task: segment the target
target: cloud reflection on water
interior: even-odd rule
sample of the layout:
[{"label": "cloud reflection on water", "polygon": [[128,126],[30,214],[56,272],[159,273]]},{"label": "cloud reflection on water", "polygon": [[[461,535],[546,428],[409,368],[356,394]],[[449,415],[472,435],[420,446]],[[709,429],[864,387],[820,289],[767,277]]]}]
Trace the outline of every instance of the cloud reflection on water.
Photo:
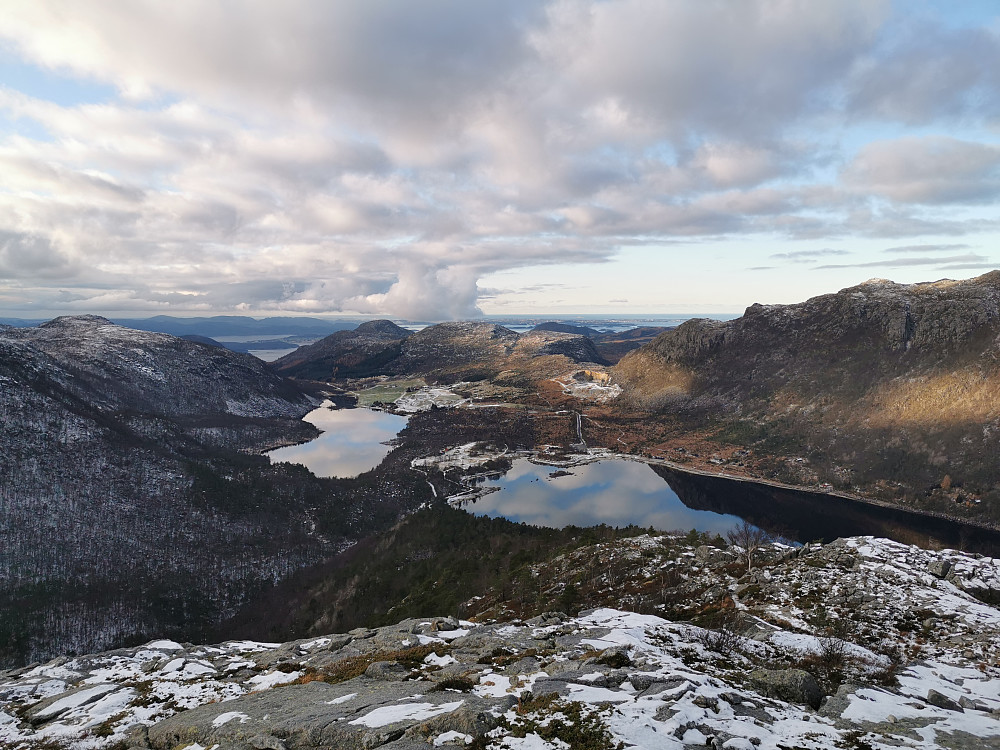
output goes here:
[{"label": "cloud reflection on water", "polygon": [[267,454],[272,462],[289,462],[303,464],[317,476],[346,478],[356,476],[379,465],[392,448],[382,443],[395,437],[406,426],[407,418],[367,409],[333,409],[323,406],[306,415],[304,419],[325,432],[317,438],[307,443],[277,449]]},{"label": "cloud reflection on water", "polygon": [[549,527],[608,525],[621,526],[632,524],[664,530],[686,530],[694,528],[704,532],[723,534],[741,521],[738,517],[687,508],[665,481],[643,463],[619,460],[601,461],[570,469],[572,475],[551,477],[554,467],[536,465],[519,458],[506,476],[485,482],[486,487],[501,487],[499,491],[486,495],[467,507],[470,512],[493,517],[502,516],[514,521]]}]

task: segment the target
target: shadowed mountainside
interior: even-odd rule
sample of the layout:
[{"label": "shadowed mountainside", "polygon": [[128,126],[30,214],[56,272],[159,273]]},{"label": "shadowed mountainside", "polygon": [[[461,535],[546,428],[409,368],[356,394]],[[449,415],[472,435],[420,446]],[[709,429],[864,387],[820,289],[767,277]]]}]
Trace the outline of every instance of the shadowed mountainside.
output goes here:
[{"label": "shadowed mountainside", "polygon": [[557,322],[546,322],[533,327],[532,332],[549,331],[580,335],[589,338],[593,343],[602,360],[609,364],[617,363],[624,355],[651,341],[661,334],[672,329],[668,327],[642,326],[619,332],[603,332],[589,327]]},{"label": "shadowed mountainside", "polygon": [[299,419],[314,405],[293,383],[277,376],[255,357],[162,334],[133,331],[93,316],[61,318],[36,328],[0,328],[0,665],[30,661],[56,653],[112,647],[156,632],[191,637],[233,612],[251,593],[335,552],[427,500],[427,485],[398,468],[393,475],[364,475],[356,480],[319,480],[301,467],[272,463],[258,451],[316,436],[316,429]]},{"label": "shadowed mountainside", "polygon": [[401,342],[410,335],[409,331],[387,320],[376,320],[363,323],[354,330],[336,332],[310,345],[303,346],[271,363],[271,367],[281,375],[310,380],[331,380],[341,377],[365,377],[376,373],[385,365],[401,354]]}]

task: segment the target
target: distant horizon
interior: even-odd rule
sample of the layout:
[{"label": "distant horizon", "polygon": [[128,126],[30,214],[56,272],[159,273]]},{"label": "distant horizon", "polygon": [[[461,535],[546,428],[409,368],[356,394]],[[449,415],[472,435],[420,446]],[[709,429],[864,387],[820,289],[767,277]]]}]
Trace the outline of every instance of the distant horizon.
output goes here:
[{"label": "distant horizon", "polygon": [[537,310],[532,311],[492,313],[483,311],[479,314],[448,318],[413,318],[386,313],[265,311],[199,311],[177,310],[168,312],[135,310],[103,312],[98,310],[0,311],[0,320],[18,320],[42,322],[64,316],[96,315],[113,320],[150,320],[160,317],[180,320],[195,319],[237,318],[259,320],[274,318],[293,318],[329,321],[362,321],[386,319],[398,322],[429,324],[444,322],[485,320],[490,321],[514,320],[579,321],[595,320],[600,321],[622,320],[627,321],[704,318],[731,320],[742,316],[752,304],[771,304],[791,305],[803,303],[816,296],[836,293],[852,287],[882,281],[902,286],[967,281],[1000,269],[993,269],[985,270],[970,277],[947,277],[901,282],[881,277],[870,277],[847,287],[821,290],[816,294],[783,302],[759,298],[737,310],[733,305],[717,304],[715,309],[646,312],[618,310],[597,312]]},{"label": "distant horizon", "polygon": [[351,322],[355,321],[388,320],[398,323],[402,322],[414,324],[433,324],[445,322],[547,321],[554,322],[583,321],[611,322],[620,321],[636,322],[678,319],[685,320],[698,317],[725,320],[741,317],[743,313],[701,312],[653,314],[630,313],[626,314],[606,314],[580,313],[555,315],[537,314],[523,314],[487,315],[447,320],[421,320],[381,315],[329,315],[318,314],[312,315],[290,314],[257,315],[225,313],[201,315],[170,314],[160,313],[153,315],[123,315],[92,312],[63,312],[47,316],[0,315],[0,321],[13,320],[36,322],[44,322],[61,317],[76,317],[93,315],[111,320],[128,320],[145,321],[160,318],[182,321],[187,320],[214,320],[232,318],[258,321],[281,318],[335,322],[340,321]]}]

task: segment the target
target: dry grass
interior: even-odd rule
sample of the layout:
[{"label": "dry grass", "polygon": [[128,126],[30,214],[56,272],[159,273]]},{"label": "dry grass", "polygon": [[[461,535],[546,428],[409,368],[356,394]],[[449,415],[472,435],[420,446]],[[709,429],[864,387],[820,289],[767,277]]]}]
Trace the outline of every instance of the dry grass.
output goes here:
[{"label": "dry grass", "polygon": [[613,369],[614,379],[626,387],[630,395],[641,403],[646,408],[654,408],[671,400],[685,397],[690,394],[695,378],[693,371],[674,364],[664,362],[658,358],[647,353],[637,351],[624,358]]},{"label": "dry grass", "polygon": [[1000,419],[1000,373],[983,374],[977,371],[963,370],[958,372],[894,381],[878,389],[867,398],[867,407],[859,410],[858,417],[864,419],[869,426],[878,428],[910,425],[945,426],[954,424],[983,423]]}]

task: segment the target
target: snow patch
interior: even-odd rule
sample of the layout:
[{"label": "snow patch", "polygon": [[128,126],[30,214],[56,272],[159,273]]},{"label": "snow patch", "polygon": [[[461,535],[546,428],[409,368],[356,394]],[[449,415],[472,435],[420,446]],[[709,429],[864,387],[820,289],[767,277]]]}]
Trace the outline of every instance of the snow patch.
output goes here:
[{"label": "snow patch", "polygon": [[349,722],[353,725],[362,725],[372,728],[376,728],[407,720],[422,720],[431,718],[457,710],[465,701],[459,701],[438,705],[424,702],[404,705],[384,706],[376,709],[363,716]]}]

